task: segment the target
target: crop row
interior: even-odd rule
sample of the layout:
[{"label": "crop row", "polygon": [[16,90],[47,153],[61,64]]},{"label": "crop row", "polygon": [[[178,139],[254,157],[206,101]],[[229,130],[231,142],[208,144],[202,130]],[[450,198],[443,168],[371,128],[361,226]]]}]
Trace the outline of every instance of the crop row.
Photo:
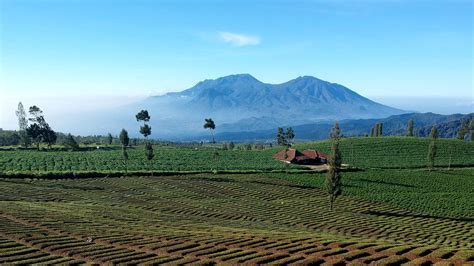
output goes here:
[{"label": "crop row", "polygon": [[[405,209],[416,211],[420,214],[447,219],[451,218],[468,221],[472,221],[474,212],[474,203],[472,199],[474,184],[474,172],[472,169],[440,170],[431,171],[425,170],[403,170],[388,169],[384,170],[369,170],[357,172],[346,172],[342,174],[343,190],[343,194],[371,201],[382,202]],[[272,173],[266,175],[290,181],[303,186],[325,188],[325,173],[295,174]]]},{"label": "crop row", "polygon": [[77,152],[55,151],[46,152],[28,151],[6,151],[0,152],[0,171],[7,172],[68,171],[68,172],[79,171],[133,171],[148,170],[152,169],[156,171],[193,171],[202,170],[206,171],[215,170],[263,170],[284,169],[285,165],[277,161],[273,160],[272,156],[277,150],[253,151],[228,150],[222,151],[218,151],[218,155],[214,155],[214,151],[207,149],[196,150],[188,148],[170,148],[162,147],[155,150],[155,159],[150,162],[145,159],[143,150],[139,149],[131,149],[128,151],[129,155],[129,159],[125,162],[122,156],[122,152],[118,150],[102,151],[81,151]]},{"label": "crop row", "polygon": [[[355,167],[364,168],[407,168],[426,167],[427,163],[427,156],[430,139],[426,138],[393,137],[373,138],[365,137],[367,138],[349,138],[341,140],[340,146],[343,162]],[[469,142],[450,139],[437,139],[437,153],[435,161],[435,165],[440,167],[457,166],[474,166],[474,142]],[[319,150],[329,153],[331,145],[330,141],[314,142],[301,144],[296,147],[302,149],[310,148]]]},{"label": "crop row", "polygon": [[158,231],[164,234],[172,232],[172,236],[181,236],[177,232],[185,234],[190,226],[199,231],[220,228],[235,228],[236,232],[240,230],[302,233],[315,235],[325,233],[367,239],[381,239],[402,243],[408,240],[413,243],[437,245],[456,248],[467,248],[472,244],[472,224],[467,220],[437,216],[430,216],[378,203],[358,200],[348,197],[339,198],[335,213],[328,214],[326,195],[320,190],[276,179],[271,179],[260,176],[215,176],[197,175],[195,176],[146,178],[110,178],[83,180],[70,180],[2,181],[0,201],[0,206],[4,213],[29,221],[34,221],[55,230],[97,237],[118,233],[116,228],[121,228],[120,232],[128,238],[138,235],[153,237]]}]

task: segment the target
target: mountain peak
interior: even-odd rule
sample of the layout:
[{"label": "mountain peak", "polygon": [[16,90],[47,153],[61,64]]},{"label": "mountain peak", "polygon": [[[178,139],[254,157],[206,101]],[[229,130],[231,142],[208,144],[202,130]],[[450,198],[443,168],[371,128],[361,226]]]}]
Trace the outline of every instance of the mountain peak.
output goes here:
[{"label": "mountain peak", "polygon": [[235,74],[226,76],[216,79],[216,81],[254,81],[261,82],[251,75],[247,73],[243,73],[241,74]]}]

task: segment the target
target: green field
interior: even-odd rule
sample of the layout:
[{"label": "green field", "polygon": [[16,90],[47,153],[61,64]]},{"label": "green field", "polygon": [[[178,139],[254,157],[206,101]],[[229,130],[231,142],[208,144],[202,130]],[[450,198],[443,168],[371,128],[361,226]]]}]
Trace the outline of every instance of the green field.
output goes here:
[{"label": "green field", "polygon": [[[146,171],[150,170],[150,164],[144,157],[144,150],[140,148],[128,149],[129,159],[126,165],[123,159],[121,149],[90,151],[46,151],[42,152],[34,151],[8,151],[0,152],[0,171],[6,173],[13,173],[17,172],[24,173],[47,172],[63,172],[82,171],[99,172],[130,171]],[[163,146],[155,148],[155,158],[152,162],[152,169],[157,172],[202,171],[210,171],[214,169],[223,170],[256,170],[266,171],[278,169],[284,169],[285,165],[272,159],[272,155],[276,150],[266,150],[262,151],[256,150],[249,151],[235,150],[230,151],[218,150],[219,156],[214,157],[215,149],[207,148],[180,148]]]},{"label": "green field", "polygon": [[[219,150],[219,156],[214,156],[215,149],[211,147],[156,146],[152,168],[144,158],[142,148],[129,149],[130,157],[126,168],[119,148],[71,152],[19,150],[0,151],[0,209],[0,264],[62,263],[67,264],[97,263],[102,264],[220,264],[233,265],[237,264],[358,265],[399,265],[405,263],[416,265],[474,264],[474,167],[474,144],[455,140],[438,140],[437,168],[429,172],[425,167],[428,142],[425,138],[383,138],[358,138],[342,139],[341,146],[344,163],[357,168],[343,173],[343,195],[337,199],[334,211],[330,211],[324,185],[325,173],[318,173],[300,166],[290,166],[274,160],[271,156],[283,148],[247,151],[239,150]],[[313,148],[328,152],[329,142],[323,141],[296,145],[298,149]],[[82,173],[89,178],[70,178],[72,173]],[[114,173],[113,177],[103,177],[102,173]]]},{"label": "green field", "polygon": [[[347,138],[341,140],[340,147],[343,158],[343,162],[355,167],[362,168],[415,168],[426,167],[427,161],[427,155],[430,139],[426,138],[404,137],[387,137],[371,138],[367,137],[365,138]],[[453,139],[437,139],[437,155],[435,161],[435,165],[440,167],[455,166],[474,166],[474,142],[469,142]],[[320,142],[307,143],[296,145],[297,149],[305,149],[309,148],[323,151],[329,153],[330,149],[330,141],[318,141]]]},{"label": "green field", "polygon": [[[122,151],[118,148],[107,150],[77,151],[73,152],[63,151],[44,151],[40,152],[31,150],[25,151],[21,150],[5,151],[0,151],[0,174],[11,174],[20,173],[27,174],[70,173],[74,172],[109,173],[131,171],[137,171],[141,173],[152,170],[157,173],[164,172],[178,173],[189,171],[201,172],[224,171],[243,171],[250,172],[283,171],[288,166],[272,159],[272,155],[284,148],[274,148],[262,150],[217,150],[218,156],[214,155],[216,149],[207,147],[189,147],[155,146],[155,158],[151,164],[144,159],[144,151],[141,147],[129,149],[129,161],[125,163],[122,156]],[[421,168],[426,166],[426,156],[429,143],[429,139],[415,138],[385,137],[387,138],[350,138],[341,140],[341,149],[344,163],[356,168]],[[474,166],[474,143],[456,140],[438,139],[438,154],[435,165],[439,167],[447,167]],[[313,148],[325,152],[329,152],[330,143],[325,141],[310,143],[300,144],[295,147],[299,149]],[[291,165],[292,169],[303,169],[305,168]]]},{"label": "green field", "polygon": [[[29,246],[29,252],[9,254],[10,248],[0,248],[0,263],[34,261],[39,255],[47,261],[63,256],[66,261],[94,263],[171,263],[211,264],[216,263],[232,264],[287,263],[308,264],[375,263],[379,265],[399,264],[413,260],[419,263],[434,263],[448,261],[460,264],[474,260],[473,246],[474,240],[472,219],[459,219],[424,215],[380,202],[364,200],[349,196],[344,196],[338,200],[335,211],[329,211],[324,191],[266,175],[214,175],[203,174],[180,176],[108,178],[66,180],[0,180],[0,238]],[[372,194],[380,194],[375,188]]]},{"label": "green field", "polygon": [[[438,217],[465,218],[474,218],[474,202],[472,199],[474,195],[474,168],[465,169],[429,171],[424,169],[416,170],[399,170],[395,169],[373,170],[369,170],[357,172],[349,172],[343,173],[343,178],[344,194],[357,198],[377,202],[384,202],[397,207],[415,211],[423,215]],[[275,173],[270,176],[287,180],[302,185],[324,189],[324,183],[325,173],[317,173],[283,174]]]}]

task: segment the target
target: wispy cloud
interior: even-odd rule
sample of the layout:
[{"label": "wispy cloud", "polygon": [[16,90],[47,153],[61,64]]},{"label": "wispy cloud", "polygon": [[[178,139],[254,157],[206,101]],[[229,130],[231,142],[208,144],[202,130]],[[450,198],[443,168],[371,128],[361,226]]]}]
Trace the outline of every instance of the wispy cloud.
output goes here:
[{"label": "wispy cloud", "polygon": [[257,36],[253,36],[244,34],[240,34],[228,32],[219,32],[219,38],[224,42],[232,44],[233,46],[237,46],[239,47],[243,46],[256,45],[260,44],[260,38]]}]

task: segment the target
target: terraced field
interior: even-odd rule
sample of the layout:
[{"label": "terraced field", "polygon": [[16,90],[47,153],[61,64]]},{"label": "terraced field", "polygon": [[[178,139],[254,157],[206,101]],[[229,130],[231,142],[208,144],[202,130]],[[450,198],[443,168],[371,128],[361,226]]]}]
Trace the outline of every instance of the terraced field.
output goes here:
[{"label": "terraced field", "polygon": [[335,212],[328,211],[326,194],[318,188],[264,175],[200,175],[148,177],[104,178],[69,180],[32,180],[6,179],[0,180],[0,263],[21,262],[107,263],[122,264],[257,264],[261,263],[294,264],[358,265],[362,264],[393,265],[408,263],[419,265],[452,263],[458,265],[474,263],[474,230],[472,218],[461,219],[423,215],[385,203],[346,196],[338,199]]}]

